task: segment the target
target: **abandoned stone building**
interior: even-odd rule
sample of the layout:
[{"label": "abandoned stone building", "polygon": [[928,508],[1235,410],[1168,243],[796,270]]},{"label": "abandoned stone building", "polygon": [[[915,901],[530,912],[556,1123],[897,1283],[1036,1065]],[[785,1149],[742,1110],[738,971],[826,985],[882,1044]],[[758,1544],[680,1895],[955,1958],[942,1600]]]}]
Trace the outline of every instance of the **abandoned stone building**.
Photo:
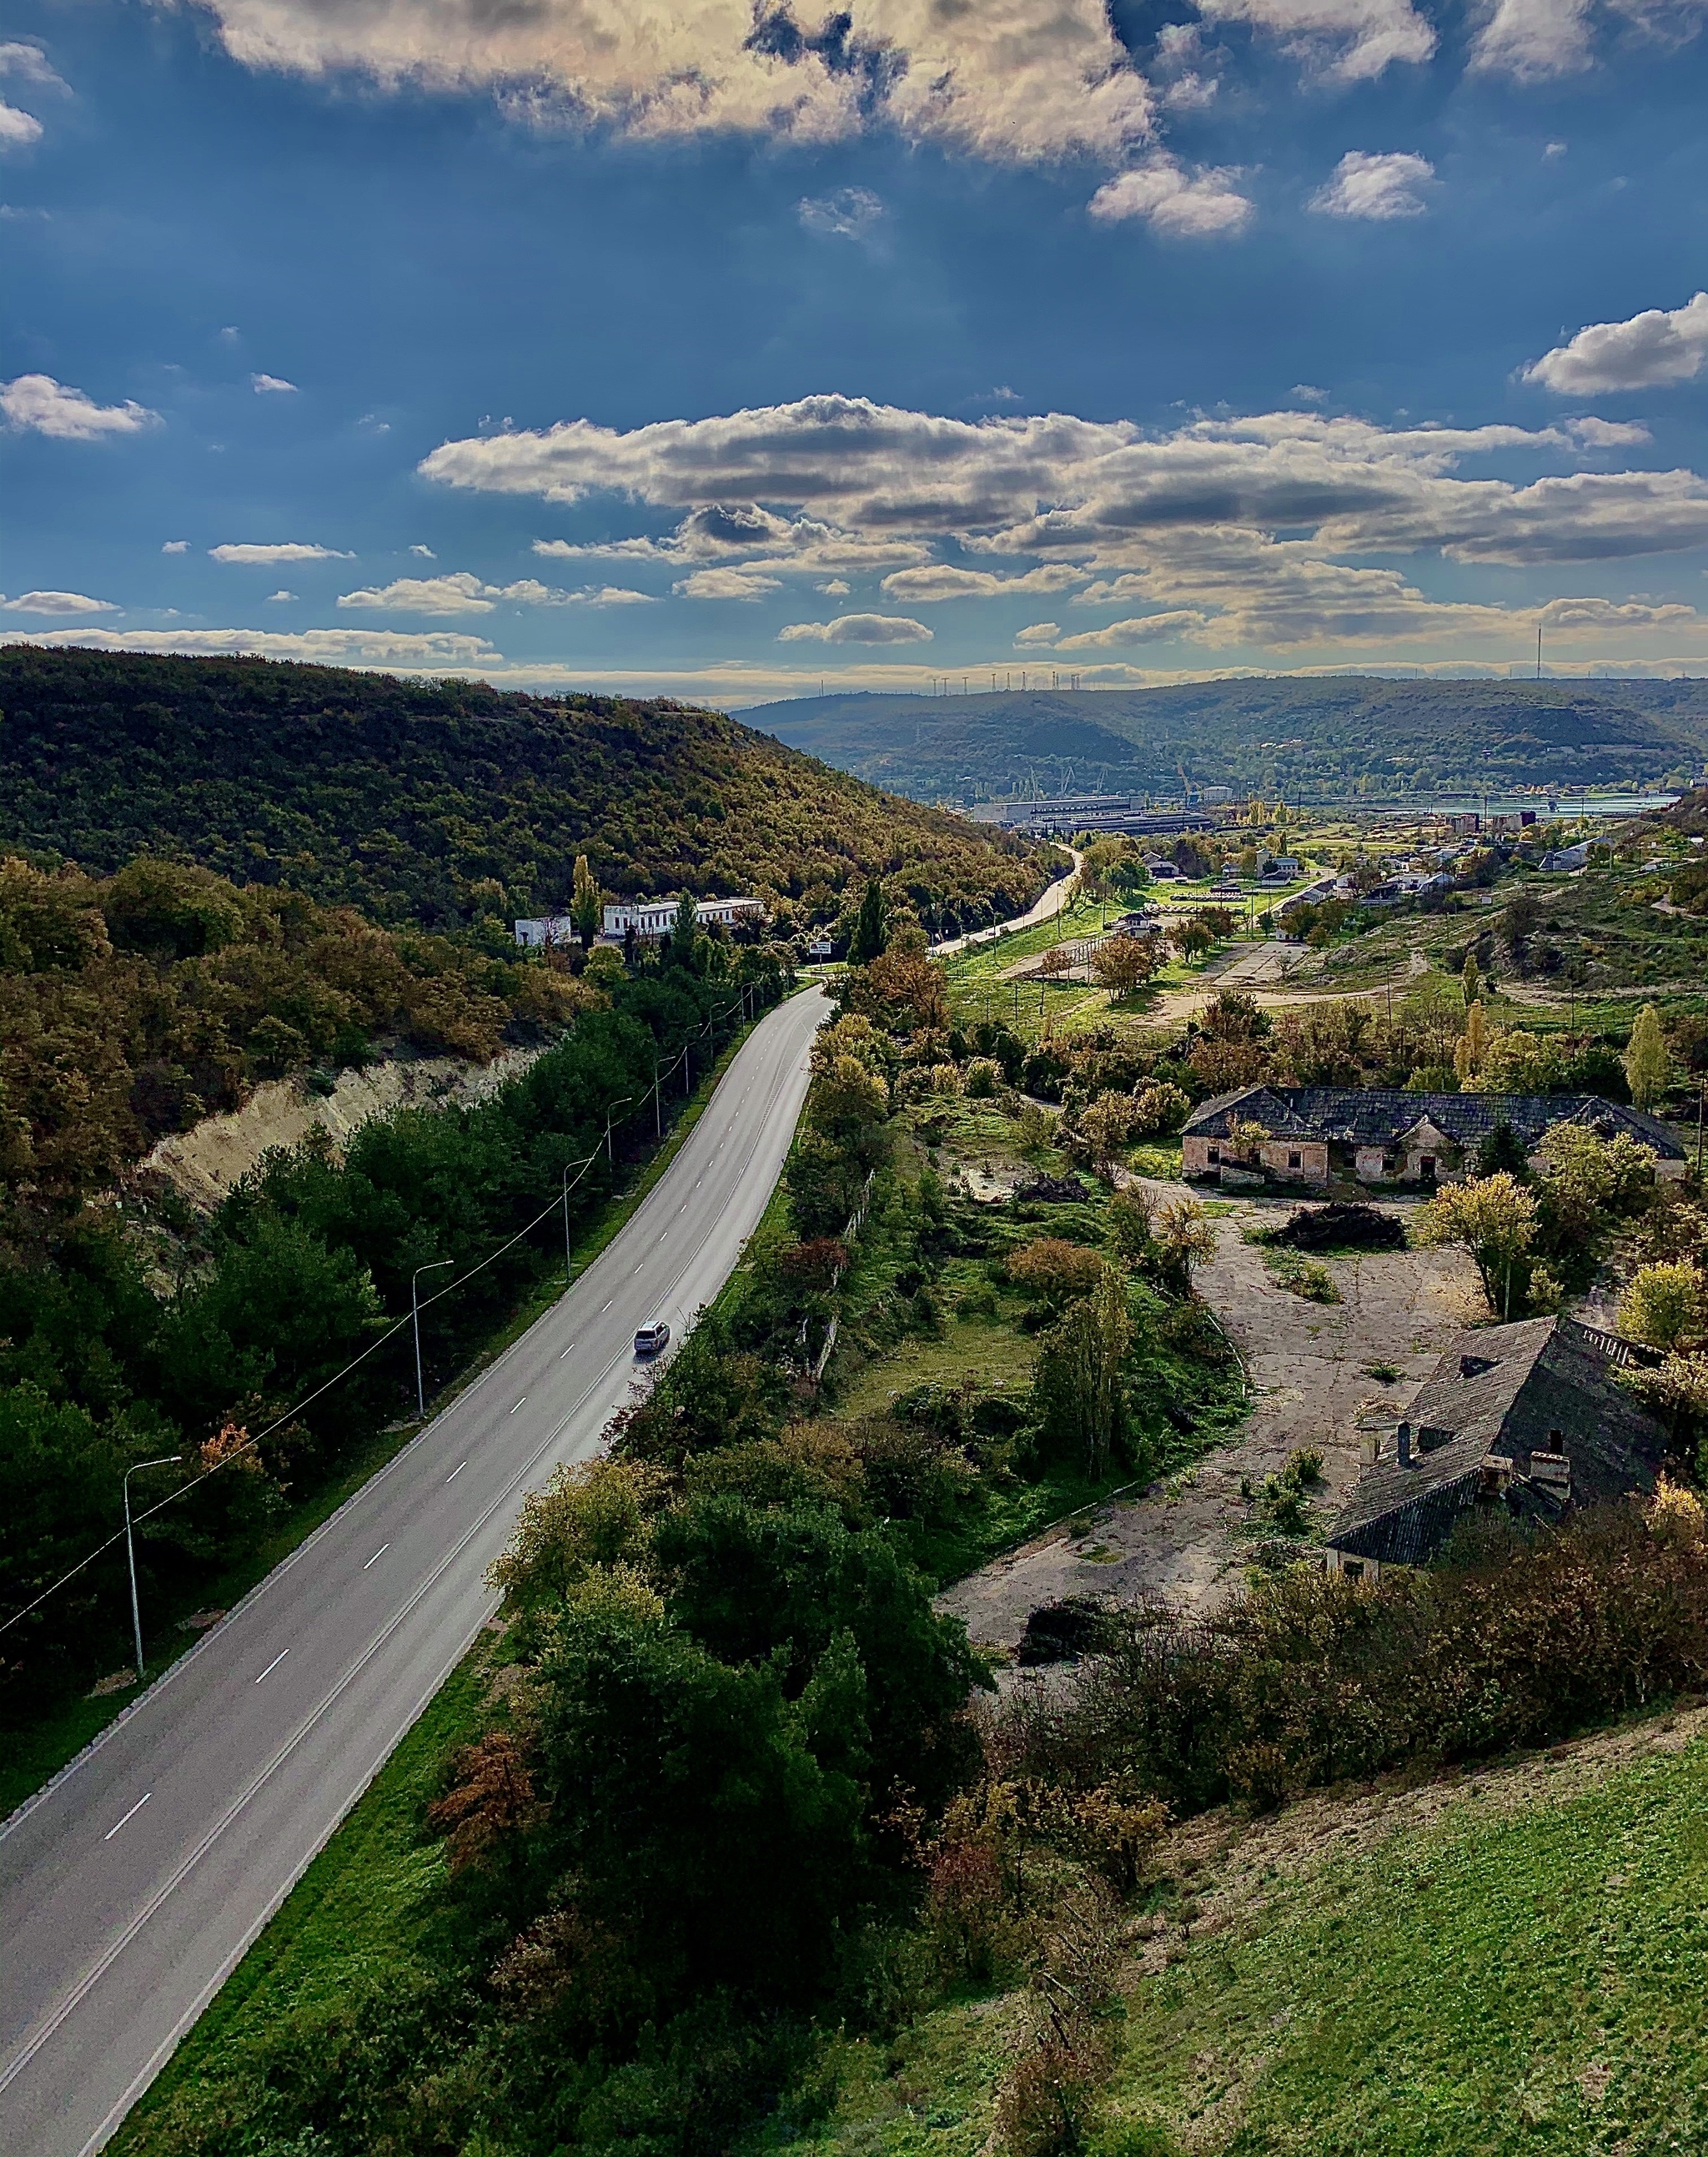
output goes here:
[{"label": "abandoned stone building", "polygon": [[1610,1139],[1623,1132],[1654,1151],[1657,1175],[1668,1179],[1684,1176],[1689,1159],[1678,1137],[1656,1117],[1632,1107],[1586,1095],[1523,1096],[1256,1084],[1211,1099],[1200,1105],[1184,1126],[1182,1175],[1231,1185],[1269,1180],[1325,1187],[1337,1175],[1364,1183],[1423,1186],[1458,1180],[1474,1166],[1479,1145],[1504,1123],[1531,1156],[1556,1125],[1576,1121]]},{"label": "abandoned stone building", "polygon": [[1535,1521],[1556,1522],[1572,1509],[1652,1493],[1669,1444],[1664,1428],[1616,1382],[1615,1372],[1648,1356],[1629,1341],[1563,1316],[1540,1318],[1465,1332],[1445,1352],[1397,1429],[1376,1440],[1376,1457],[1366,1468],[1326,1540],[1326,1567],[1349,1578],[1376,1578],[1386,1566],[1424,1564],[1438,1553],[1461,1521],[1479,1509]]}]

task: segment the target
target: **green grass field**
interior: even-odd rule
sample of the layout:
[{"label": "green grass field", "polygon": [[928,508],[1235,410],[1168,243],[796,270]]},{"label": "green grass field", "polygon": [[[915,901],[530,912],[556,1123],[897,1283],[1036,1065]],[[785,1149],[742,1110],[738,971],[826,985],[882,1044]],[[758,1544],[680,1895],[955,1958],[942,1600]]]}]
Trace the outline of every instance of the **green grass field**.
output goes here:
[{"label": "green grass field", "polygon": [[[1047,1027],[1054,1034],[1071,1034],[1104,1022],[1145,1027],[1159,997],[1169,989],[1189,986],[1199,978],[1199,970],[1174,959],[1157,971],[1141,990],[1116,1002],[1108,991],[1082,981],[1016,981],[1005,978],[1011,969],[1038,957],[1056,944],[1096,935],[1122,911],[1118,903],[1081,900],[1055,920],[958,954],[945,961],[951,1022],[965,1027],[984,1018],[1003,1022],[1024,1040],[1036,1042]],[[1181,886],[1201,904],[1205,887]]]},{"label": "green grass field", "polygon": [[[1134,1948],[1117,2067],[1089,2157],[1656,2157],[1708,2149],[1708,1739],[1599,1768],[1593,1740],[1581,1761],[1541,1761],[1467,1779],[1443,1806],[1438,1789],[1395,1796],[1386,1826],[1380,1799],[1337,1808],[1325,1799],[1248,1832],[1190,1882],[1196,1920]],[[783,2144],[792,2157],[972,2157],[984,2148],[1017,1996],[965,2002],[922,2020],[886,2046],[846,2046],[837,2109],[817,2133]],[[1180,1888],[1162,1894],[1163,1910],[1184,1914]]]}]

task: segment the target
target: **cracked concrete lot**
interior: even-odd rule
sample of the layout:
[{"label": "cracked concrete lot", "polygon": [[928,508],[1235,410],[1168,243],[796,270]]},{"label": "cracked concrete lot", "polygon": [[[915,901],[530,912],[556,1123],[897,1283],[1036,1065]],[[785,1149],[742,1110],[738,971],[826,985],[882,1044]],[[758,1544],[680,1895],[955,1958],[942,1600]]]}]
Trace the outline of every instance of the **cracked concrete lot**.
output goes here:
[{"label": "cracked concrete lot", "polygon": [[[1450,1336],[1486,1314],[1469,1260],[1452,1248],[1376,1253],[1324,1260],[1343,1299],[1338,1305],[1315,1304],[1277,1285],[1258,1248],[1242,1239],[1243,1228],[1285,1217],[1294,1200],[1242,1201],[1217,1223],[1217,1251],[1196,1284],[1242,1355],[1253,1404],[1234,1442],[1209,1455],[1178,1482],[1095,1508],[1083,1534],[1057,1528],[955,1584],[940,1603],[965,1618],[973,1640],[985,1645],[1013,1647],[1033,1609],[1078,1593],[1168,1601],[1188,1610],[1208,1608],[1240,1584],[1251,1549],[1242,1480],[1255,1487],[1300,1446],[1322,1453],[1325,1480],[1314,1495],[1320,1522],[1331,1521],[1361,1471],[1359,1418],[1393,1419],[1411,1402]],[[1368,1375],[1371,1365],[1394,1366],[1402,1375],[1391,1382]],[[1180,1196],[1179,1185],[1147,1184],[1159,1202]],[[1413,1207],[1400,1202],[1381,1208],[1405,1218]]]}]

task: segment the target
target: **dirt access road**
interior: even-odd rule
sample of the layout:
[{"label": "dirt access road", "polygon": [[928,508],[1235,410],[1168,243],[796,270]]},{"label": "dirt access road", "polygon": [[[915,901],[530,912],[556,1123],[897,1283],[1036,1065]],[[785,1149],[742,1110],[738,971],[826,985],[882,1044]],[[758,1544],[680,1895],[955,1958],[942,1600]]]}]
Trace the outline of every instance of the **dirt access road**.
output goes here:
[{"label": "dirt access road", "polygon": [[[1217,1223],[1217,1252],[1197,1284],[1240,1352],[1253,1394],[1253,1408],[1234,1444],[1209,1456],[1176,1484],[1096,1509],[1083,1534],[1057,1529],[966,1578],[942,1597],[980,1644],[1012,1648],[1033,1609],[1070,1595],[1103,1594],[1133,1600],[1158,1598],[1191,1610],[1211,1607],[1240,1583],[1251,1554],[1250,1506],[1240,1495],[1242,1478],[1255,1489],[1299,1447],[1313,1446],[1324,1454],[1325,1480],[1315,1501],[1323,1524],[1333,1519],[1360,1473],[1360,1413],[1394,1419],[1412,1400],[1448,1338],[1483,1310],[1474,1274],[1464,1254],[1445,1249],[1381,1253],[1325,1260],[1343,1299],[1337,1305],[1313,1303],[1274,1284],[1258,1248],[1242,1240],[1242,1228],[1290,1211],[1289,1200],[1246,1201]],[[1367,1366],[1397,1366],[1403,1375],[1392,1383],[1371,1377]],[[1180,1196],[1179,1185],[1146,1184],[1160,1202]],[[1411,1208],[1397,1202],[1381,1209],[1403,1216]]]}]

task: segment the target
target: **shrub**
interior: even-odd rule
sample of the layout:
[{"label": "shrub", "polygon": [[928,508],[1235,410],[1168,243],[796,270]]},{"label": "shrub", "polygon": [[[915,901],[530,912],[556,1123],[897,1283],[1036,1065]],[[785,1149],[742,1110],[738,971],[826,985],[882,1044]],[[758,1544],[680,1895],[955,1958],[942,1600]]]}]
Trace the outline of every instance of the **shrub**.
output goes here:
[{"label": "shrub", "polygon": [[1170,1083],[1147,1084],[1136,1096],[1133,1126],[1135,1135],[1145,1138],[1177,1133],[1191,1111],[1191,1099],[1181,1089]]},{"label": "shrub", "polygon": [[1503,1512],[1476,1519],[1436,1567],[1358,1583],[1295,1567],[1266,1580],[1212,1618],[1186,1625],[1165,1613],[1140,1609],[1111,1615],[1111,1643],[1043,1712],[1019,1700],[1006,1709],[1001,1742],[1011,1773],[1047,1774],[1082,1789],[1117,1779],[1192,1811],[1239,1794],[1252,1801],[1411,1763],[1432,1764],[1545,1743],[1708,1681],[1708,1546],[1676,1534],[1670,1505],[1655,1522],[1633,1506],[1597,1509],[1534,1542],[1516,1533]]},{"label": "shrub", "polygon": [[1037,1238],[1008,1257],[1007,1275],[1031,1297],[1052,1310],[1060,1310],[1073,1299],[1090,1293],[1100,1277],[1104,1263],[1096,1251],[1057,1237]]}]

